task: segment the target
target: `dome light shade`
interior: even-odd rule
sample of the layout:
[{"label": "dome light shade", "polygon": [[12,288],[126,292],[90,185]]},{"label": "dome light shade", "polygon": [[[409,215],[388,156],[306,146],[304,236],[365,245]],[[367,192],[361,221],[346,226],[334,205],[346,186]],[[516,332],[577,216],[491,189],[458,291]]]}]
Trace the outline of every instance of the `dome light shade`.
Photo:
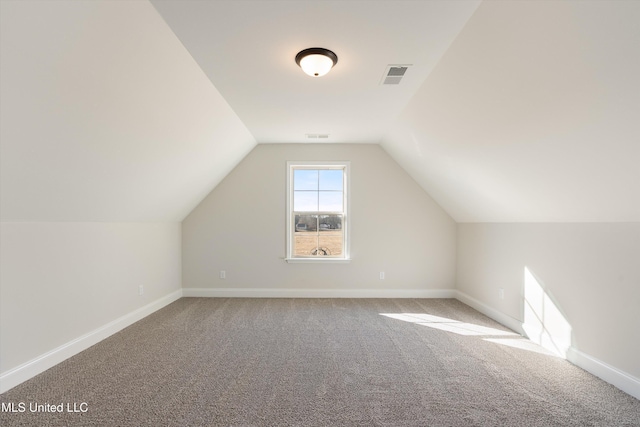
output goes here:
[{"label": "dome light shade", "polygon": [[338,59],[336,54],[329,50],[322,48],[309,48],[298,53],[295,58],[296,63],[298,64],[305,73],[313,77],[320,77],[328,73],[337,62]]}]

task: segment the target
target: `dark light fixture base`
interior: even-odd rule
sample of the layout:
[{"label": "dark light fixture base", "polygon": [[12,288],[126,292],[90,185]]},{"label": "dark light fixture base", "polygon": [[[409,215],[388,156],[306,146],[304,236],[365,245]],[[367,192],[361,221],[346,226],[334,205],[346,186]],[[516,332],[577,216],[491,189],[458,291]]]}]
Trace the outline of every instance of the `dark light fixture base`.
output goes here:
[{"label": "dark light fixture base", "polygon": [[334,66],[338,63],[338,58],[336,54],[330,50],[324,48],[314,47],[312,48],[305,49],[301,51],[296,55],[295,60],[298,66],[300,66],[300,62],[305,56],[317,54],[326,56],[332,60]]}]

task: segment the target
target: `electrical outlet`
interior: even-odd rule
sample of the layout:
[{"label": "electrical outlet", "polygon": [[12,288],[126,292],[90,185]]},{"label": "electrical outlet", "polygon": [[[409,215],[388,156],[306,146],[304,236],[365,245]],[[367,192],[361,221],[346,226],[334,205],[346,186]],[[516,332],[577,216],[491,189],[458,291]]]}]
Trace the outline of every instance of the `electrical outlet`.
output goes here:
[{"label": "electrical outlet", "polygon": [[143,295],[144,293],[144,289],[143,285],[139,285],[139,295]]},{"label": "electrical outlet", "polygon": [[504,300],[504,290],[503,288],[499,288],[498,291],[498,295],[499,299]]},{"label": "electrical outlet", "polygon": [[382,270],[379,274],[379,276],[380,280],[384,280],[385,278],[385,272],[383,271]]},{"label": "electrical outlet", "polygon": [[221,270],[219,274],[219,278],[221,279],[225,279],[226,277],[226,272],[225,270]]}]

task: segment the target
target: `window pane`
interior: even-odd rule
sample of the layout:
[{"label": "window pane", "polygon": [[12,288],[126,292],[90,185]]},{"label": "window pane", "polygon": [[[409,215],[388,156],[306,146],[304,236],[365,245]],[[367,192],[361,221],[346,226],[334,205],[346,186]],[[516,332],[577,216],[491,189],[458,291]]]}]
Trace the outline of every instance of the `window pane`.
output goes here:
[{"label": "window pane", "polygon": [[342,255],[342,248],[343,244],[342,239],[342,233],[339,229],[338,231],[332,230],[333,231],[321,232],[319,235],[318,242],[318,246],[320,250],[320,254],[323,255],[339,256]]},{"label": "window pane", "polygon": [[319,211],[343,211],[343,193],[340,191],[319,191]]},{"label": "window pane", "polygon": [[310,256],[315,252],[318,246],[318,242],[317,223],[318,219],[317,215],[295,215],[295,224],[293,256]]},{"label": "window pane", "polygon": [[318,192],[314,191],[294,191],[294,197],[293,210],[299,212],[318,211]]},{"label": "window pane", "polygon": [[314,232],[309,233],[295,233],[294,237],[294,241],[293,256],[307,256],[314,255],[317,250],[318,244],[318,234]]},{"label": "window pane", "polygon": [[343,219],[343,215],[320,215],[318,219],[319,221],[319,231],[318,246],[321,255],[339,256],[343,253],[342,249],[343,245],[343,234],[342,229]]},{"label": "window pane", "polygon": [[319,215],[319,228],[320,232],[325,233],[333,231],[338,231],[342,230],[343,219],[342,215]]},{"label": "window pane", "polygon": [[295,233],[317,232],[317,223],[318,219],[317,215],[295,215]]},{"label": "window pane", "polygon": [[313,250],[311,254],[315,256],[329,256],[333,255],[330,248],[323,246],[319,244],[319,246],[314,250]]},{"label": "window pane", "polygon": [[339,169],[340,170],[319,170],[319,190],[324,190],[343,191],[343,170]]},{"label": "window pane", "polygon": [[303,190],[318,190],[318,170],[295,169],[294,172],[294,191]]}]

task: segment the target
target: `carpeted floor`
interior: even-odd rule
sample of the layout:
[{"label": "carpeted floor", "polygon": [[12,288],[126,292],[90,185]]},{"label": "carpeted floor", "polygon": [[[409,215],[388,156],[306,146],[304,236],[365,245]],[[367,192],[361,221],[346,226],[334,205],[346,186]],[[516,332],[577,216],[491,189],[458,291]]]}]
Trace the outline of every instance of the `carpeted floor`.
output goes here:
[{"label": "carpeted floor", "polygon": [[[0,413],[1,426],[27,425],[172,426],[629,426],[640,426],[640,401],[561,359],[548,355],[540,348],[454,299],[269,299],[183,298],[59,365],[1,395],[3,406],[24,404],[24,413]],[[63,404],[65,413],[31,412],[30,406]]]}]

